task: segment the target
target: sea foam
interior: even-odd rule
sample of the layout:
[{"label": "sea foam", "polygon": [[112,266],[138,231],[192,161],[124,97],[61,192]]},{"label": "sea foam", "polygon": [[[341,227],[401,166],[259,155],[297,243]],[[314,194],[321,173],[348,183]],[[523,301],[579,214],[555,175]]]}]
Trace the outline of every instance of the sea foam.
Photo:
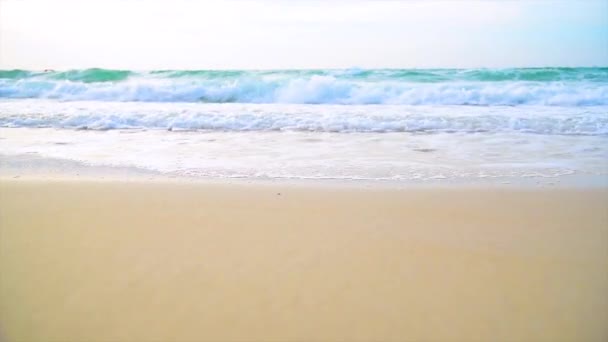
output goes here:
[{"label": "sea foam", "polygon": [[556,135],[581,135],[608,136],[608,107],[496,106],[492,107],[468,106],[355,105],[247,104],[104,102],[95,101],[83,102],[61,102],[50,100],[0,100],[0,127],[60,128],[101,130],[126,129],[193,130],[222,131],[292,131],[352,133],[359,132],[466,133],[514,133]]},{"label": "sea foam", "polygon": [[104,101],[242,103],[335,104],[472,105],[537,105],[560,106],[599,106],[608,105],[608,68],[543,68],[539,69],[403,70],[298,70],[276,71],[162,71],[140,72],[120,70],[91,69],[44,73],[20,70],[0,71],[0,98],[28,98],[55,99],[65,101]]}]

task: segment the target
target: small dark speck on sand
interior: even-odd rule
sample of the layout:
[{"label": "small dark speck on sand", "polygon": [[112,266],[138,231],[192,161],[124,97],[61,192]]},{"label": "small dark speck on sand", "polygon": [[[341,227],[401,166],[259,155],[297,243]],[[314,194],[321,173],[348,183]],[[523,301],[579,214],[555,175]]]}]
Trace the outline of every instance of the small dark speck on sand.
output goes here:
[{"label": "small dark speck on sand", "polygon": [[412,150],[415,150],[413,151],[428,153],[428,152],[432,152],[436,151],[436,149],[428,148],[416,148]]},{"label": "small dark speck on sand", "polygon": [[282,193],[277,193],[278,196],[282,195],[280,194]]}]

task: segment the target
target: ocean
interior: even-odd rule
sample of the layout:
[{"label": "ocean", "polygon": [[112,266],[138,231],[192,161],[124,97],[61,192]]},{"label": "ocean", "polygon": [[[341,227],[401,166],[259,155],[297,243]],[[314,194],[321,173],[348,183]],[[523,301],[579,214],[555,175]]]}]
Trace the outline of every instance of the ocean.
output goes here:
[{"label": "ocean", "polygon": [[608,173],[608,68],[444,69],[353,69],[339,70],[167,70],[143,71],[96,69],[57,71],[0,70],[0,153],[5,157],[30,155],[82,163],[87,165],[131,167],[178,176],[222,178],[379,180],[402,181],[473,180],[486,179],[503,182],[521,179],[562,179],[571,175],[605,177]]}]

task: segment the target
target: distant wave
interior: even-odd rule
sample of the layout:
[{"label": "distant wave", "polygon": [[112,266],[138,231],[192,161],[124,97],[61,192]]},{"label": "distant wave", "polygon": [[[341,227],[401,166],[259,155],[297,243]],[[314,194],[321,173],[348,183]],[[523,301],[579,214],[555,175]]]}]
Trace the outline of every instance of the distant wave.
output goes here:
[{"label": "distant wave", "polygon": [[608,68],[528,68],[528,69],[397,69],[293,70],[253,71],[237,70],[162,70],[142,72],[122,70],[93,69],[45,72],[21,70],[0,70],[0,98],[18,99],[33,98],[72,101],[90,100],[105,101],[239,103],[349,104],[459,105],[486,105],[600,106],[608,105]]},{"label": "distant wave", "polygon": [[146,77],[153,75],[169,78],[225,79],[247,77],[265,77],[294,78],[315,76],[332,76],[343,79],[358,79],[381,80],[397,79],[402,81],[421,82],[470,81],[484,81],[488,82],[503,81],[538,81],[542,82],[563,81],[591,81],[608,82],[608,67],[592,68],[523,68],[501,69],[356,69],[316,69],[288,70],[157,70],[141,72],[95,68],[78,70],[58,71],[49,70],[45,71],[32,71],[16,69],[12,70],[0,70],[0,79],[49,79],[91,82],[102,82],[121,81],[131,77]]}]

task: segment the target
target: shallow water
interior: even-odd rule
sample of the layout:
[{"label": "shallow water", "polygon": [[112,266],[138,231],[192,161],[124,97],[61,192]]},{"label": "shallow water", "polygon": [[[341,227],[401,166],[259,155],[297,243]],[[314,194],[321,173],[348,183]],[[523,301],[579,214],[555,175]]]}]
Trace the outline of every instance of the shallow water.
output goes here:
[{"label": "shallow water", "polygon": [[608,68],[538,68],[534,69],[338,70],[220,71],[129,71],[94,69],[50,72],[38,72],[18,70],[0,72],[0,152],[4,155],[31,155],[77,161],[92,165],[135,167],[158,172],[197,177],[388,180],[487,179],[558,177],[573,175],[608,175]]}]

